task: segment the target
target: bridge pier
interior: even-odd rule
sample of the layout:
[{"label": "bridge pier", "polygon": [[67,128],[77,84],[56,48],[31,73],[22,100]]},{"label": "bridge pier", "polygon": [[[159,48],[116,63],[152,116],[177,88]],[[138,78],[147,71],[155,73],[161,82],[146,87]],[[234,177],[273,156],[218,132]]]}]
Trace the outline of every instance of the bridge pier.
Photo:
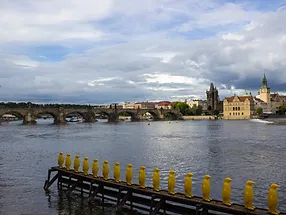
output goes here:
[{"label": "bridge pier", "polygon": [[37,123],[35,119],[35,116],[31,113],[29,112],[28,114],[24,116],[23,123],[24,124],[28,125],[32,125]]},{"label": "bridge pier", "polygon": [[92,110],[89,109],[85,117],[84,122],[88,123],[92,123],[97,121],[95,117],[94,111],[93,113]]},{"label": "bridge pier", "polygon": [[143,116],[141,115],[135,114],[137,115],[132,115],[131,118],[131,122],[135,122],[142,121],[143,120]]},{"label": "bridge pier", "polygon": [[66,117],[62,111],[60,107],[59,112],[56,116],[54,120],[54,124],[58,125],[62,124],[66,124],[66,122],[67,124]]},{"label": "bridge pier", "polygon": [[108,122],[118,122],[119,120],[119,116],[116,112],[111,114],[108,116]]}]

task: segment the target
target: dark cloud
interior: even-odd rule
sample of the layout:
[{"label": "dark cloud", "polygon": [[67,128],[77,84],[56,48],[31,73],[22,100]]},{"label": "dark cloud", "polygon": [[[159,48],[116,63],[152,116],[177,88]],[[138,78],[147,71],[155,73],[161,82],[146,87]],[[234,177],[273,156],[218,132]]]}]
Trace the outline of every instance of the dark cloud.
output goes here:
[{"label": "dark cloud", "polygon": [[[145,5],[132,3],[133,7],[126,11],[122,5],[129,5],[129,0],[125,0],[119,7],[96,8],[97,13],[91,13],[90,9],[83,5],[78,5],[78,11],[73,17],[65,17],[69,20],[64,23],[60,20],[54,19],[53,11],[35,11],[42,19],[34,19],[34,13],[22,13],[24,23],[20,22],[10,9],[3,11],[11,15],[9,22],[12,27],[19,25],[19,32],[0,21],[0,26],[12,33],[10,37],[0,35],[0,57],[0,100],[27,100],[32,101],[57,102],[107,103],[121,101],[131,101],[180,98],[195,96],[205,97],[205,92],[212,81],[219,88],[221,98],[230,94],[232,89],[258,91],[265,71],[272,91],[286,91],[286,30],[284,21],[286,17],[285,11],[278,11],[261,13],[244,9],[241,5],[231,4],[219,4],[214,1],[205,0],[181,1],[168,1],[169,10],[159,7],[161,1],[152,3],[155,8],[160,9],[160,15],[156,9],[147,14]],[[46,61],[37,61],[42,53],[48,53],[34,47],[48,47],[49,40],[53,40],[57,47],[65,47],[64,49],[74,51],[65,56],[56,56],[61,59],[52,62]],[[17,55],[12,46],[25,43],[29,44],[24,47],[30,51],[20,53],[30,53],[34,56],[22,55]],[[109,18],[113,22],[106,20],[98,23],[97,20],[109,14],[110,10],[114,10],[120,19]],[[193,29],[202,29],[200,33],[205,34],[196,39],[186,37],[199,32]],[[186,5],[194,9],[192,13],[186,12]],[[164,31],[158,31],[159,24],[164,24]],[[39,22],[35,28],[31,29],[31,23]],[[115,19],[120,28],[113,25]],[[29,35],[22,35],[24,31],[29,31]],[[70,11],[77,11],[73,8],[66,8]],[[152,21],[156,22],[153,26],[149,25]],[[35,52],[30,50],[38,50],[39,56]],[[61,7],[54,7],[57,12]],[[236,26],[235,30],[228,26]],[[207,35],[209,31],[213,31],[211,35]],[[175,19],[180,22],[172,23]],[[87,13],[87,18],[82,15]],[[213,17],[213,20],[206,17]],[[90,19],[94,22],[89,23]]]}]

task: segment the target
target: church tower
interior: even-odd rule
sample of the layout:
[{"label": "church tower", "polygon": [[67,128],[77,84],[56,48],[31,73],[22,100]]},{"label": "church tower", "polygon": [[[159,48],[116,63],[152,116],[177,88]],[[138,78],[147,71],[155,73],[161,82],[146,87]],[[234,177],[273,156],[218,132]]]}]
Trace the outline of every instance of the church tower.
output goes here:
[{"label": "church tower", "polygon": [[265,73],[264,72],[264,76],[262,80],[262,86],[261,86],[259,91],[260,99],[266,103],[267,105],[267,112],[271,112],[271,107],[270,92],[270,88],[268,87],[267,80]]}]

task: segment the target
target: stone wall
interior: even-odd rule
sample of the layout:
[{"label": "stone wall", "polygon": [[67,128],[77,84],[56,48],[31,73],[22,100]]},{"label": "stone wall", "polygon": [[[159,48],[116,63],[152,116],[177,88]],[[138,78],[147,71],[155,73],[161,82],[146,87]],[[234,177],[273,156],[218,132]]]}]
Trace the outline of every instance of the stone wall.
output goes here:
[{"label": "stone wall", "polygon": [[215,118],[215,116],[183,116],[183,120],[214,120]]}]

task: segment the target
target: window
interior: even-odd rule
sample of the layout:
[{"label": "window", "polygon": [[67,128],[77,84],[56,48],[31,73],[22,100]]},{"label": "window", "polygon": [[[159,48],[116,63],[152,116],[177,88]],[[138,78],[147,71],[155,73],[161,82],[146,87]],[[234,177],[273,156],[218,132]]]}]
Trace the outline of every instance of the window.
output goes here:
[{"label": "window", "polygon": [[239,112],[240,111],[240,107],[238,107]]},{"label": "window", "polygon": [[231,113],[228,114],[231,115]]},{"label": "window", "polygon": [[233,107],[233,112],[235,109],[235,107]]},{"label": "window", "polygon": [[240,115],[239,111],[238,114],[239,115]]},{"label": "window", "polygon": [[243,111],[241,114],[242,115],[244,115]]}]

